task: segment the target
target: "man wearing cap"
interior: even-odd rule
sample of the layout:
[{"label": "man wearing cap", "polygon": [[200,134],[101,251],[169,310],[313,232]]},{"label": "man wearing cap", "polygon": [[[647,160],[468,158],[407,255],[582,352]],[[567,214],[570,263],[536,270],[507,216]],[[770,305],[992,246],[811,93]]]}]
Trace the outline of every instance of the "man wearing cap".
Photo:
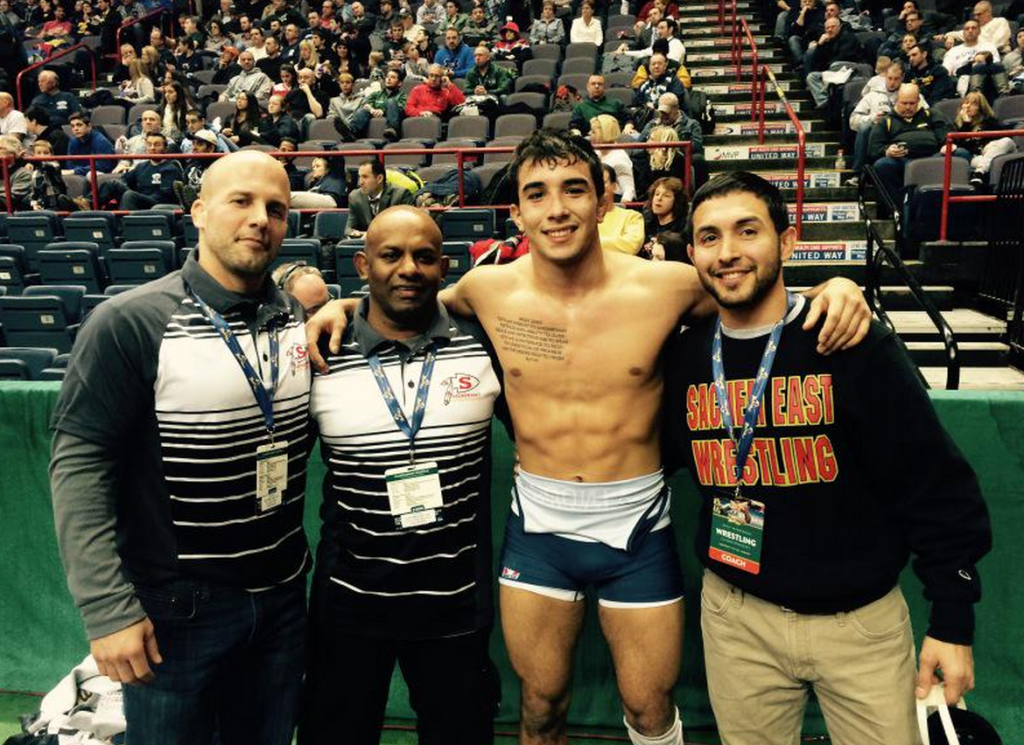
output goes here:
[{"label": "man wearing cap", "polygon": [[239,51],[236,47],[230,46],[225,46],[221,51],[218,61],[214,69],[214,73],[212,79],[212,83],[216,85],[227,85],[231,80],[241,72],[241,68],[237,62]]},{"label": "man wearing cap", "polygon": [[425,32],[422,26],[416,23],[414,18],[408,9],[404,8],[399,12],[398,17],[403,29],[403,36],[406,41],[416,42],[419,36],[420,32]]}]

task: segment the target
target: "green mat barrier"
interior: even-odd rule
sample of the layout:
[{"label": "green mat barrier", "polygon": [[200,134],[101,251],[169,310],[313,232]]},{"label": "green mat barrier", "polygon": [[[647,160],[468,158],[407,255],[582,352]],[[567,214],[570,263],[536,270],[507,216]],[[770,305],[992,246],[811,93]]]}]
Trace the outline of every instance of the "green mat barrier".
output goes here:
[{"label": "green mat barrier", "polygon": [[[49,419],[59,387],[57,383],[0,383],[0,690],[46,691],[88,652],[81,622],[68,593],[58,555],[48,492]],[[1006,743],[1024,742],[1024,594],[1024,544],[1015,533],[1024,523],[1024,394],[936,391],[931,395],[941,418],[979,474],[992,515],[995,549],[981,564],[985,599],[979,607],[976,652],[977,687],[968,704],[993,721]],[[687,607],[683,671],[675,696],[688,728],[714,725],[705,687],[699,626],[699,565],[690,547],[697,508],[696,494],[687,473],[672,478],[674,521],[686,574]],[[610,660],[592,609],[577,654],[571,722],[579,726],[621,726],[621,714]],[[496,447],[492,496],[495,545],[500,547],[511,484],[512,448],[501,426],[495,427]],[[518,718],[518,687],[496,629],[491,653],[501,669],[503,684],[502,720],[509,722]],[[324,467],[316,452],[309,464],[306,530],[313,544],[319,536],[317,513]],[[918,581],[907,571],[902,581],[920,641],[928,614]],[[413,716],[403,684],[396,673],[388,714],[407,719]],[[804,725],[807,732],[823,733],[821,718],[813,709]],[[896,457],[922,457],[922,453],[904,453]],[[897,421],[879,426],[900,426]]]}]

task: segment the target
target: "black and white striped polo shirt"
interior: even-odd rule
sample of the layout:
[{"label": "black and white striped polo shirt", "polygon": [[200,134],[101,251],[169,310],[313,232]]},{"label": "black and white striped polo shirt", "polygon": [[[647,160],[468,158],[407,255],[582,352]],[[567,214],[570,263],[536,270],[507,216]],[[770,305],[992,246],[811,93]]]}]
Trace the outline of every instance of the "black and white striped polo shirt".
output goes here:
[{"label": "black and white striped polo shirt", "polygon": [[[499,373],[482,330],[473,322],[449,317],[442,306],[430,331],[411,340],[389,341],[380,336],[366,320],[369,299],[364,299],[344,338],[341,353],[328,358],[330,373],[314,379],[310,410],[320,433],[323,457],[329,471],[324,482],[323,525],[316,572],[318,591],[323,594],[338,630],[394,638],[426,638],[462,633],[486,627],[493,617],[490,523],[491,418],[501,390]],[[416,462],[437,462],[444,504],[440,523],[399,530],[391,513],[384,476],[385,470],[409,464],[409,440],[395,425],[366,358],[376,352],[405,415],[410,419],[428,343],[436,342],[438,350],[423,422],[415,441]]]}]

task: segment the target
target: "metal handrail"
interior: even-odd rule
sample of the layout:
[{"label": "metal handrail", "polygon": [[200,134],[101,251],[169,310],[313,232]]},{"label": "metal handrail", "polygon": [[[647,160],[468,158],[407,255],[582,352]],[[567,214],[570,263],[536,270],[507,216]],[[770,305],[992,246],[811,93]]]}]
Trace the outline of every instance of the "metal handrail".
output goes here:
[{"label": "metal handrail", "polygon": [[[459,177],[459,196],[458,207],[465,207],[464,163],[467,156],[476,156],[491,153],[513,153],[516,146],[496,146],[491,147],[456,148],[450,147],[430,148],[416,147],[381,150],[370,148],[355,150],[303,151],[289,152],[269,151],[268,156],[289,159],[307,157],[315,158],[378,157],[384,164],[388,155],[455,154],[456,160],[455,166]],[[53,156],[24,156],[21,160],[26,163],[41,162],[90,162],[89,178],[92,189],[93,208],[98,210],[98,180],[96,161],[125,160],[214,160],[225,157],[228,153],[192,153],[135,154],[96,154]],[[638,149],[645,150],[667,148],[675,148],[684,150],[684,189],[689,193],[692,187],[691,170],[693,155],[691,141],[666,142],[604,143],[593,146],[598,150],[627,149]],[[7,196],[7,214],[14,213],[10,195],[10,164],[14,158],[1,158],[3,181]],[[499,207],[505,205],[473,205]]]},{"label": "metal handrail", "polygon": [[89,52],[89,56],[91,67],[93,91],[97,86],[97,68],[95,54],[85,43],[79,43],[59,51],[53,54],[46,59],[28,66],[19,72],[16,78],[15,86],[17,95],[17,103],[19,111],[24,109],[23,103],[22,80],[23,76],[27,73],[49,64],[67,55],[80,49],[87,49]]},{"label": "metal handrail", "polygon": [[1024,136],[1024,130],[1020,129],[1013,130],[997,130],[981,132],[952,132],[947,135],[945,145],[943,186],[940,225],[940,241],[947,241],[949,207],[950,203],[967,203],[994,202],[997,198],[995,194],[951,196],[951,177],[954,140],[975,139],[996,139],[1006,137]]},{"label": "metal handrail", "polygon": [[[909,289],[916,304],[923,310],[942,337],[946,353],[946,390],[959,389],[960,373],[959,349],[953,332],[949,324],[900,257],[898,250],[901,224],[898,209],[885,189],[872,165],[866,165],[858,190],[858,199],[867,239],[865,277],[865,295],[873,311],[883,323],[895,333],[895,326],[882,305],[881,296],[881,270],[883,262],[887,262]],[[869,181],[873,183],[880,202],[895,215],[893,221],[897,237],[893,247],[888,247],[880,234],[873,219],[869,217],[866,205],[866,186]]]},{"label": "metal handrail", "polygon": [[162,7],[140,16],[127,19],[117,28],[115,38],[116,54],[112,55],[117,59],[118,64],[122,63],[121,52],[121,34],[123,30],[144,21],[170,13],[170,10]]},{"label": "metal handrail", "polygon": [[803,126],[773,73],[767,66],[762,64],[754,78],[760,78],[758,86],[759,93],[754,106],[758,114],[758,137],[760,145],[764,143],[765,118],[765,91],[767,84],[766,78],[770,79],[775,91],[784,107],[787,114],[795,129],[797,138],[797,169],[796,214],[795,227],[797,240],[802,240],[803,207],[805,195],[805,186],[804,179],[806,167],[806,134]]}]

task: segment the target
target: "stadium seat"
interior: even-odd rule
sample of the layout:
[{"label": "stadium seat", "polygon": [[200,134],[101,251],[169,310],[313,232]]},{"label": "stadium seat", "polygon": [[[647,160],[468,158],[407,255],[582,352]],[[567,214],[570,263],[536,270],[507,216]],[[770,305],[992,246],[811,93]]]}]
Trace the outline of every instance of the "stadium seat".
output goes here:
[{"label": "stadium seat", "polygon": [[346,242],[338,244],[335,248],[335,269],[337,281],[344,297],[353,291],[358,289],[365,283],[359,276],[354,264],[353,256],[364,248],[362,242]]},{"label": "stadium seat", "polygon": [[422,143],[415,141],[403,141],[389,143],[384,147],[385,157],[385,165],[390,168],[397,166],[407,166],[417,169],[427,164],[428,154],[386,154],[390,151],[398,149],[406,149],[422,147]]},{"label": "stadium seat", "polygon": [[384,132],[388,127],[387,120],[383,117],[379,117],[370,119],[366,136],[366,139],[379,140],[384,140]]},{"label": "stadium seat", "polygon": [[288,221],[286,233],[286,237],[289,238],[299,237],[301,234],[301,226],[302,214],[295,210],[289,210]]},{"label": "stadium seat", "polygon": [[8,238],[12,244],[24,246],[26,260],[31,271],[38,271],[37,253],[49,244],[59,239],[61,234],[58,217],[54,212],[40,211],[35,211],[30,213],[19,213],[11,215],[7,220]]},{"label": "stadium seat", "polygon": [[25,276],[19,263],[16,259],[10,256],[0,255],[0,287],[4,288],[5,294],[12,295],[20,295],[27,284]]},{"label": "stadium seat", "polygon": [[1024,153],[1012,153],[998,156],[993,160],[989,174],[989,182],[993,187],[994,192],[999,184],[1003,169],[1009,161],[1014,160],[1024,159]]},{"label": "stadium seat", "polygon": [[285,263],[294,262],[303,263],[309,266],[320,267],[321,240],[314,238],[287,238],[283,241],[276,260],[271,266],[271,270]]},{"label": "stadium seat", "polygon": [[517,78],[514,84],[513,92],[517,93],[522,91],[528,85],[539,85],[544,86],[549,92],[552,88],[553,78],[545,75],[525,75]]},{"label": "stadium seat", "polygon": [[435,117],[408,117],[401,122],[401,135],[402,139],[411,139],[424,140],[431,143],[435,142],[441,138],[441,120]]},{"label": "stadium seat", "polygon": [[962,102],[962,98],[955,98],[938,101],[932,106],[932,110],[942,114],[951,121],[954,121],[959,111]]},{"label": "stadium seat", "polygon": [[540,45],[531,47],[534,60],[541,59],[552,59],[559,62],[562,58],[562,50],[560,46],[556,44],[549,44],[547,45]]},{"label": "stadium seat", "polygon": [[85,176],[74,174],[62,174],[62,179],[64,182],[67,197],[72,199],[89,196],[90,192],[89,180]]},{"label": "stadium seat", "polygon": [[[299,152],[326,151],[324,140],[309,139],[297,144],[297,148]],[[311,169],[314,156],[292,157],[295,167],[301,171],[307,171]]]},{"label": "stadium seat", "polygon": [[578,42],[568,44],[565,49],[564,55],[563,70],[565,63],[572,59],[583,58],[596,59],[598,51],[597,45],[591,42]]},{"label": "stadium seat", "polygon": [[104,257],[108,251],[116,245],[117,227],[116,215],[103,211],[86,211],[71,214],[63,219],[63,229],[66,240],[71,241],[85,241],[97,244],[100,258]]},{"label": "stadium seat", "polygon": [[348,217],[348,211],[324,211],[316,214],[313,227],[313,237],[324,241],[334,243],[343,240],[345,236],[345,229]]},{"label": "stadium seat", "polygon": [[93,108],[91,112],[91,122],[93,126],[114,124],[115,125],[122,125],[126,123],[126,113],[124,108],[119,105],[101,105]]},{"label": "stadium seat", "polygon": [[62,285],[73,284],[85,286],[87,292],[101,292],[106,283],[99,261],[99,246],[92,242],[60,242],[49,244],[37,254],[41,282],[45,285]]},{"label": "stadium seat", "polygon": [[[478,147],[480,144],[477,140],[469,138],[451,138],[438,142],[436,148],[464,148],[468,149]],[[431,153],[431,162],[434,165],[445,164],[453,165],[457,163],[457,153]],[[471,165],[477,162],[480,157],[478,154],[472,155],[469,153],[465,153],[463,162]],[[416,172],[420,173],[421,169]]]},{"label": "stadium seat", "polygon": [[191,77],[200,85],[211,85],[216,71],[211,69],[212,70],[197,70],[190,73]]},{"label": "stadium seat", "polygon": [[561,74],[566,75],[583,74],[590,75],[594,73],[596,69],[596,62],[594,57],[589,57],[579,56],[577,57],[567,57],[563,63],[561,69]]},{"label": "stadium seat", "polygon": [[524,62],[522,70],[522,76],[543,76],[547,78],[549,82],[554,79],[558,71],[558,61],[553,59],[546,59],[534,58]]},{"label": "stadium seat", "polygon": [[[906,200],[903,210],[903,229],[908,239],[919,241],[934,240],[938,238],[940,226],[938,217],[941,210],[944,170],[944,158],[939,157],[913,159],[907,164],[904,176],[904,184],[906,191]],[[963,240],[971,237],[976,225],[977,210],[975,204],[949,204],[948,240]],[[952,157],[952,165],[950,194],[955,195],[969,195],[975,193],[969,182],[969,165],[965,158]]]},{"label": "stadium seat", "polygon": [[51,348],[15,347],[0,348],[0,380],[39,380],[43,371],[53,365],[58,355],[58,350]]},{"label": "stadium seat", "polygon": [[102,294],[87,294],[83,296],[82,303],[82,316],[84,320],[94,309],[104,301],[109,299],[112,296],[104,293]]},{"label": "stadium seat", "polygon": [[492,236],[488,235],[476,238],[472,240],[462,241],[445,240],[442,244],[442,254],[449,257],[449,266],[447,278],[453,280],[459,278],[473,267],[470,254],[470,248],[475,240]]},{"label": "stadium seat", "polygon": [[506,114],[498,117],[495,123],[494,134],[493,140],[505,137],[512,136],[526,137],[537,129],[537,119],[533,115],[527,114]]},{"label": "stadium seat", "polygon": [[140,103],[132,106],[128,111],[125,122],[129,126],[141,121],[142,115],[148,111],[158,111],[158,108],[156,104],[148,103]]},{"label": "stadium seat", "polygon": [[631,88],[631,83],[635,73],[628,71],[616,71],[618,72],[607,73],[604,75],[606,86],[608,89],[616,87],[625,88]]},{"label": "stadium seat", "polygon": [[510,94],[506,99],[506,106],[510,107],[521,102],[538,114],[545,114],[547,107],[547,95],[541,93],[523,92]]},{"label": "stadium seat", "polygon": [[473,242],[494,236],[496,231],[496,218],[494,209],[451,209],[442,214],[441,226],[442,232],[446,241],[468,241]]},{"label": "stadium seat", "polygon": [[454,118],[449,122],[446,140],[470,138],[482,143],[487,141],[489,134],[489,120],[483,116],[460,116]]},{"label": "stadium seat", "polygon": [[125,241],[120,248],[110,250],[107,256],[108,274],[111,282],[117,284],[141,284],[163,276],[175,268],[175,244],[171,241]]},{"label": "stadium seat", "polygon": [[[451,162],[437,162],[435,157],[435,161],[432,165],[417,170],[417,174],[424,182],[424,184],[428,184],[433,181],[440,178],[455,168],[454,160]],[[454,159],[454,154],[450,158]]]},{"label": "stadium seat", "polygon": [[634,97],[634,91],[630,88],[613,87],[606,90],[605,94],[608,99],[613,100],[618,100],[626,107],[632,106]]},{"label": "stadium seat", "polygon": [[1011,124],[1019,122],[1024,122],[1024,97],[1020,96],[1005,96],[996,100],[994,104],[993,109],[996,119],[1005,124]]},{"label": "stadium seat", "polygon": [[[507,136],[497,137],[487,144],[490,147],[508,147],[515,148],[526,135],[509,135]],[[484,154],[484,164],[491,164],[506,163],[514,160],[514,152],[490,152]]]},{"label": "stadium seat", "polygon": [[[85,289],[78,286],[76,298],[65,287],[29,287],[21,297],[0,297],[0,322],[3,326],[7,345],[16,346],[53,348],[60,352],[70,352],[73,342]],[[48,295],[30,294],[34,290],[45,290]]]},{"label": "stadium seat", "polygon": [[211,123],[220,117],[223,126],[227,121],[235,112],[235,103],[228,101],[214,101],[207,106],[205,118],[207,122]]},{"label": "stadium seat", "polygon": [[196,246],[198,242],[199,235],[191,214],[184,214],[182,217],[182,226],[184,246],[188,248]]},{"label": "stadium seat", "polygon": [[481,189],[487,189],[496,174],[506,169],[507,163],[492,163],[479,166],[472,170],[477,175],[481,182]]},{"label": "stadium seat", "polygon": [[315,119],[310,124],[307,133],[307,139],[314,140],[323,140],[338,141],[339,135],[335,128],[333,120],[329,119]]},{"label": "stadium seat", "polygon": [[133,212],[122,216],[122,241],[158,240],[163,241],[174,241],[173,221],[174,216],[162,211],[147,210]]},{"label": "stadium seat", "polygon": [[571,112],[564,111],[562,112],[552,112],[545,115],[542,125],[544,128],[548,128],[561,130],[567,128],[572,116]]},{"label": "stadium seat", "polygon": [[556,88],[565,85],[569,85],[576,89],[580,95],[586,95],[587,83],[589,78],[588,74],[563,74],[556,80]]}]

